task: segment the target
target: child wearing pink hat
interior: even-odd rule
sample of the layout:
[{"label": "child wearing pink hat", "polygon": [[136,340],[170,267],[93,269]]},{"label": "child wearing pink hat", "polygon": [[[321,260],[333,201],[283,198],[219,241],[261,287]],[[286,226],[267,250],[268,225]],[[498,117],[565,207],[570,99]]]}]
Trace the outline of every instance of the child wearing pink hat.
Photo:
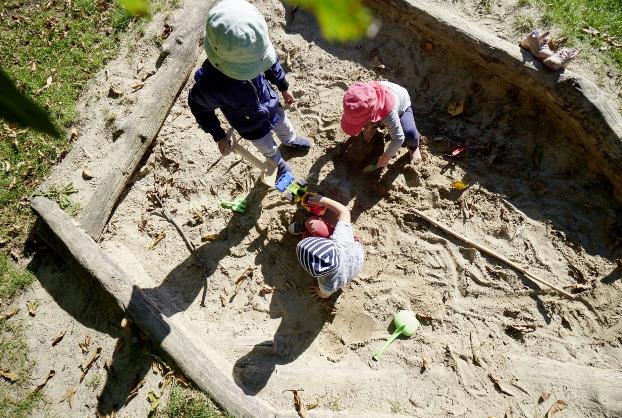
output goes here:
[{"label": "child wearing pink hat", "polygon": [[377,126],[381,124],[387,127],[391,140],[386,150],[379,158],[377,162],[377,167],[387,167],[389,160],[396,156],[401,146],[405,144],[409,148],[411,164],[415,164],[422,159],[419,144],[421,136],[417,130],[411,105],[410,97],[407,90],[403,87],[387,81],[371,81],[366,83],[360,82],[352,84],[348,89],[343,98],[343,115],[341,121],[342,130],[349,136],[355,136],[363,132],[363,138],[367,141],[371,140]]}]

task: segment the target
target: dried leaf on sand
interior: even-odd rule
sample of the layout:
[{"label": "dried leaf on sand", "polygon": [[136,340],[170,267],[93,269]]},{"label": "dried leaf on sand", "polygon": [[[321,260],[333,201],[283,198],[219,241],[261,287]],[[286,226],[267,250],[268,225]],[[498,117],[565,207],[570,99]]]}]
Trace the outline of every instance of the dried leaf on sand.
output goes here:
[{"label": "dried leaf on sand", "polygon": [[276,290],[276,288],[268,285],[262,285],[264,286],[260,289],[259,294],[261,296],[268,294],[274,293]]},{"label": "dried leaf on sand", "polygon": [[290,391],[293,393],[294,399],[294,407],[300,418],[306,418],[307,416],[306,412],[307,410],[306,405],[305,405],[299,392],[302,392],[302,390],[298,390],[290,389],[292,390],[287,390],[284,392]]},{"label": "dried leaf on sand", "polygon": [[550,418],[554,416],[556,413],[561,411],[565,409],[568,405],[567,401],[563,400],[557,400],[550,408],[546,414],[546,418]]},{"label": "dried leaf on sand", "polygon": [[9,311],[6,311],[0,314],[0,320],[6,320],[12,317],[18,313],[19,311],[18,307],[13,309]]},{"label": "dried leaf on sand", "polygon": [[0,376],[6,380],[12,383],[17,382],[15,381],[19,380],[19,375],[13,372],[2,370],[0,370]]},{"label": "dried leaf on sand", "polygon": [[64,337],[69,327],[67,327],[62,331],[54,338],[52,342],[52,346],[54,346],[58,344]]},{"label": "dried leaf on sand", "polygon": [[478,339],[476,334],[472,331],[470,334],[471,347],[472,353],[472,358],[473,364],[477,365],[478,366],[482,366],[482,364],[480,352],[480,343]]},{"label": "dried leaf on sand", "polygon": [[161,241],[166,237],[164,230],[157,235],[152,243],[149,247],[149,250],[153,250],[158,244]]},{"label": "dried leaf on sand", "polygon": [[524,338],[525,334],[533,332],[536,330],[537,326],[533,324],[511,324],[506,327],[506,332],[510,335],[515,338]]},{"label": "dried leaf on sand", "polygon": [[312,410],[318,407],[319,407],[320,403],[319,400],[317,400],[314,402],[306,404],[306,409],[308,410]]},{"label": "dried leaf on sand", "polygon": [[422,356],[422,361],[421,372],[425,371],[425,370],[429,369],[431,362],[432,364],[432,360],[430,357],[426,356],[424,356],[423,358]]},{"label": "dried leaf on sand", "polygon": [[26,304],[28,311],[28,312],[30,316],[35,316],[37,311],[38,305],[38,301],[34,300],[36,301],[27,301]]},{"label": "dried leaf on sand", "polygon": [[126,397],[125,404],[126,404],[137,395],[140,389],[143,385],[144,383],[144,379],[140,380],[138,380],[134,385],[128,394],[127,399]]},{"label": "dried leaf on sand", "polygon": [[449,115],[453,117],[462,114],[464,110],[464,102],[462,101],[458,101],[454,102],[450,102],[448,106],[447,111]]},{"label": "dried leaf on sand", "polygon": [[543,391],[540,396],[538,400],[538,403],[542,403],[549,399],[550,395],[550,393],[546,391]]},{"label": "dried leaf on sand", "polygon": [[220,236],[219,234],[206,234],[201,236],[201,241],[204,242],[209,242],[217,240]]},{"label": "dried leaf on sand", "polygon": [[90,335],[87,335],[83,341],[79,343],[79,346],[84,354],[88,353],[91,341],[91,339]]},{"label": "dried leaf on sand", "polygon": [[493,374],[494,373],[489,373],[488,378],[493,382],[496,389],[498,391],[504,394],[511,396],[515,396],[514,392],[509,384]]},{"label": "dried leaf on sand", "polygon": [[457,190],[461,191],[467,189],[469,186],[469,184],[461,181],[455,181],[452,183],[452,187]]},{"label": "dried leaf on sand", "polygon": [[47,376],[43,382],[38,385],[34,388],[34,392],[37,392],[41,390],[47,384],[49,380],[53,378],[56,372],[54,371],[56,370],[50,370]]},{"label": "dried leaf on sand", "polygon": [[254,269],[253,267],[249,267],[236,279],[235,284],[235,289],[232,295],[229,300],[229,303],[231,303],[241,288],[242,285],[245,280],[249,278],[252,278]]},{"label": "dried leaf on sand", "polygon": [[76,387],[72,385],[67,391],[63,398],[62,398],[60,402],[66,401],[69,405],[70,409],[73,408],[73,398],[76,392]]},{"label": "dried leaf on sand", "polygon": [[90,359],[86,361],[81,365],[80,364],[80,369],[82,370],[80,378],[80,382],[82,382],[84,378],[92,366],[99,357],[100,357],[102,349],[103,348],[99,347],[95,350],[97,351],[92,355]]}]

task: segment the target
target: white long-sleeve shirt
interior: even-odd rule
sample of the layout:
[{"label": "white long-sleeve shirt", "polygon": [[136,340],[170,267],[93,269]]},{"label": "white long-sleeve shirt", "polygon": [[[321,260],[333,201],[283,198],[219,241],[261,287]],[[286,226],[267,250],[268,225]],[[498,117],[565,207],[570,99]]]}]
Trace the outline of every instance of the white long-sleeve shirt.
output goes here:
[{"label": "white long-sleeve shirt", "polygon": [[387,81],[380,81],[380,83],[387,87],[394,96],[395,98],[395,105],[391,112],[380,122],[387,127],[391,140],[385,152],[388,155],[392,158],[397,154],[405,139],[405,136],[400,121],[400,117],[411,104],[409,93],[404,87]]}]

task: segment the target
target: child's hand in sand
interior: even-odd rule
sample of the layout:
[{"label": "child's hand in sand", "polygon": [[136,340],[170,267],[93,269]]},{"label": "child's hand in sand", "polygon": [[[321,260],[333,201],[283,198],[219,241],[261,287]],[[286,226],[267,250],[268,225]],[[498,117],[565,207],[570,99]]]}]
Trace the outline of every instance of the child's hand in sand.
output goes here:
[{"label": "child's hand in sand", "polygon": [[295,99],[293,95],[289,90],[286,90],[282,92],[282,95],[286,105],[288,106],[292,105],[295,101]]},{"label": "child's hand in sand", "polygon": [[330,294],[326,294],[321,290],[319,286],[315,285],[311,285],[309,290],[313,298],[318,300],[327,298],[331,295]]},{"label": "child's hand in sand", "polygon": [[383,153],[379,158],[377,162],[377,167],[380,168],[386,168],[388,165],[389,161],[391,157],[389,156],[385,153]]},{"label": "child's hand in sand", "polygon": [[319,205],[321,200],[323,196],[317,193],[315,193],[309,192],[306,197],[306,202],[312,204]]}]

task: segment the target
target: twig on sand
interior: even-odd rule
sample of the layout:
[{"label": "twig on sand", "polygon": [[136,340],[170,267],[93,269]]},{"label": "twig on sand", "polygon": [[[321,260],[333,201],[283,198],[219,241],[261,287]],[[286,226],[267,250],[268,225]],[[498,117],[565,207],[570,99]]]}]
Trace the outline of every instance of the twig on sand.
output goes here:
[{"label": "twig on sand", "polygon": [[494,257],[520,272],[533,282],[549,287],[570,299],[575,300],[576,296],[571,294],[559,287],[545,280],[540,278],[527,270],[527,269],[486,247],[478,244],[438,222],[415,208],[409,210],[416,215],[424,219],[445,232],[459,239],[469,245],[489,255]]},{"label": "twig on sand", "polygon": [[202,269],[205,281],[203,291],[202,299],[200,305],[201,307],[205,307],[205,302],[207,286],[207,282],[209,278],[208,272],[208,267],[204,261],[199,255],[195,246],[185,233],[177,221],[172,216],[168,210],[164,206],[158,191],[156,178],[154,172],[154,191],[153,195],[161,209],[162,214],[167,220],[173,224],[181,236],[190,252],[199,263]]},{"label": "twig on sand", "polygon": [[224,156],[222,155],[217,158],[215,162],[214,162],[207,168],[206,172],[208,172],[221,161]]}]

